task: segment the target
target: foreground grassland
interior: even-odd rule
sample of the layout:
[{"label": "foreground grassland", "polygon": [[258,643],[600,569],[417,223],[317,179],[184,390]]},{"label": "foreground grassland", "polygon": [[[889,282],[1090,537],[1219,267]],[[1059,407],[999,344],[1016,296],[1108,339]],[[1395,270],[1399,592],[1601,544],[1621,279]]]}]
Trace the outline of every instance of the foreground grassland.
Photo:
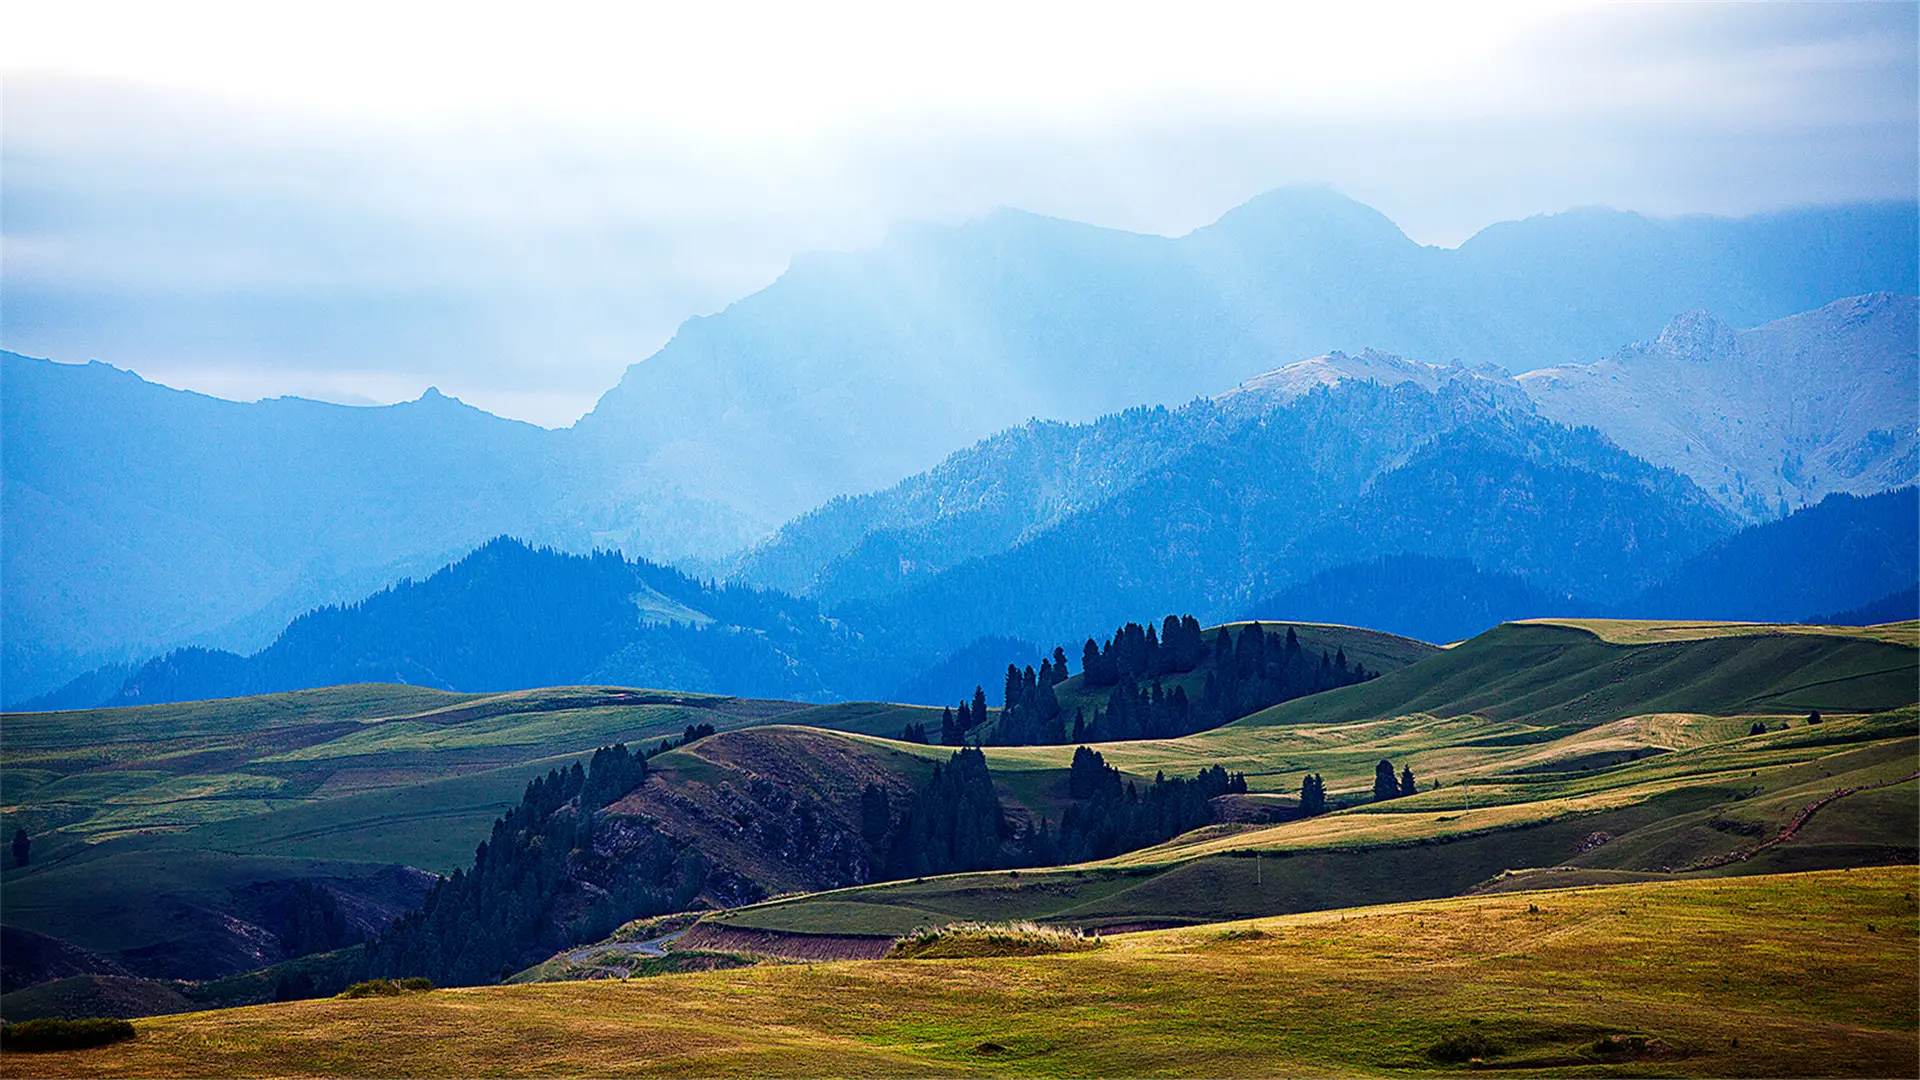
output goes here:
[{"label": "foreground grassland", "polygon": [[306,1002],[140,1020],[135,1041],[86,1052],[6,1055],[4,1076],[813,1075],[1425,1075],[1469,1070],[1431,1060],[1427,1051],[1452,1036],[1484,1041],[1489,1063],[1528,1075],[1911,1076],[1920,1050],[1916,1037],[1917,872],[1913,866],[1496,895],[1319,913],[1111,938],[1104,949],[1006,960],[889,960],[777,966],[636,980],[499,987],[378,999]]}]

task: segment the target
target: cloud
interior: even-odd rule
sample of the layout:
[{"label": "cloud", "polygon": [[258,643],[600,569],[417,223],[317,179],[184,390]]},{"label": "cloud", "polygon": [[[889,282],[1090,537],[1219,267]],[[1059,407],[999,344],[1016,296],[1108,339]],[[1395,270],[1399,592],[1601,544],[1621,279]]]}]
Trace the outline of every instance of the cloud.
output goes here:
[{"label": "cloud", "polygon": [[774,279],[796,252],[869,246],[898,220],[960,221],[1005,205],[1137,231],[1183,234],[1258,192],[1289,182],[1324,181],[1380,208],[1421,242],[1453,244],[1492,221],[1598,202],[1656,213],[1742,213],[1801,204],[1915,195],[1915,10],[1911,5],[1333,6],[1201,5],[1174,19],[1161,7],[705,7],[694,13],[565,7],[536,21],[487,10],[345,5],[321,21],[274,6],[67,5],[32,8],[7,37],[0,216],[0,329],[7,349],[70,360],[100,358],[179,386],[238,395],[296,392],[387,401],[436,385],[479,406],[548,424],[567,423],[690,315],[711,312]]}]

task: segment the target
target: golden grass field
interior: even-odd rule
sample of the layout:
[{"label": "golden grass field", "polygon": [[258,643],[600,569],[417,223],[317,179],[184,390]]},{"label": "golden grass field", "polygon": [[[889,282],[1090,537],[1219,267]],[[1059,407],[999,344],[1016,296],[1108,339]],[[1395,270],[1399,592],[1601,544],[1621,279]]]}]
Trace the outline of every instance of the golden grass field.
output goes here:
[{"label": "golden grass field", "polygon": [[[1120,936],[1093,952],[1003,959],[891,960],[785,965],[634,980],[509,986],[352,1001],[324,1000],[138,1020],[135,1041],[85,1052],[6,1055],[0,1076],[843,1075],[1415,1075],[1469,1071],[1430,1060],[1426,1051],[1447,1036],[1476,1035],[1499,1048],[1487,1061],[1528,1075],[1911,1076],[1920,1062],[1916,1028],[1920,873],[1913,866],[1475,896]],[[1598,1041],[1631,1034],[1638,1050],[1610,1058],[1595,1052]]]}]

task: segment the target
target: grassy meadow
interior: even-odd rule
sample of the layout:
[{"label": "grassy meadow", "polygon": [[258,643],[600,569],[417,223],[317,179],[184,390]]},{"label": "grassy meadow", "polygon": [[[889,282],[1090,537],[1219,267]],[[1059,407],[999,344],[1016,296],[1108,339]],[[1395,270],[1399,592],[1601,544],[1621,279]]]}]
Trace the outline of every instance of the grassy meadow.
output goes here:
[{"label": "grassy meadow", "polygon": [[[1327,815],[1272,825],[1233,824],[1205,827],[1154,847],[1075,867],[965,874],[857,887],[767,902],[710,917],[721,924],[791,933],[896,935],[948,921],[1024,919],[1085,926],[1185,923],[1458,894],[1509,871],[1549,867],[1662,876],[1912,862],[1920,829],[1920,791],[1910,777],[1920,769],[1919,710],[1911,706],[1880,713],[1826,718],[1819,726],[1771,719],[1767,734],[1749,734],[1752,718],[1660,715],[1610,723],[1545,744],[1474,737],[1487,723],[1371,721],[1330,731],[1302,726],[1234,726],[1166,743],[1132,743],[1108,749],[1116,763],[1133,774],[1188,771],[1216,745],[1215,761],[1257,759],[1324,772],[1333,791],[1355,799],[1382,755],[1414,768],[1424,790],[1386,803],[1359,802]],[[1070,747],[988,749],[992,769],[1059,783]],[[1794,840],[1721,865],[1708,866],[1776,837],[1806,806],[1845,788],[1864,789],[1822,806]],[[1596,766],[1597,747],[1625,760]],[[1279,778],[1297,786],[1298,771]]]},{"label": "grassy meadow", "polygon": [[30,866],[4,868],[5,921],[105,952],[143,951],[161,965],[181,956],[204,957],[211,976],[245,963],[215,916],[253,889],[294,878],[328,878],[375,897],[399,894],[378,879],[397,865],[443,874],[466,865],[495,818],[517,802],[529,780],[613,742],[652,743],[701,722],[726,731],[806,711],[806,722],[897,732],[892,715],[877,729],[872,710],[603,687],[571,687],[489,694],[459,694],[398,685],[356,685],[247,698],[74,712],[7,714],[0,786],[0,829],[26,828],[34,837]]},{"label": "grassy meadow", "polygon": [[444,990],[395,998],[313,1001],[141,1019],[135,1040],[89,1051],[6,1055],[4,1076],[813,1075],[1429,1075],[1484,1071],[1456,1059],[1464,1051],[1525,1075],[1909,1076],[1916,1060],[1917,872],[1910,866],[1471,896],[1109,937],[1102,949],[1029,957],[789,964],[638,979]]}]

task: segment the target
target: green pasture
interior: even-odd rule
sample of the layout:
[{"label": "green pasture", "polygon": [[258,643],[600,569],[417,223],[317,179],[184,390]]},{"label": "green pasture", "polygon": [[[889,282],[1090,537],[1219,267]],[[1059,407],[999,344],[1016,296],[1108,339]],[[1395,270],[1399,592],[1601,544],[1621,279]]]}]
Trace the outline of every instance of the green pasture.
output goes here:
[{"label": "green pasture", "polygon": [[[1305,914],[1107,938],[1105,948],[1046,956],[771,965],[640,979],[518,985],[345,1001],[325,1000],[142,1019],[136,1040],[86,1052],[6,1055],[0,1073],[9,1076],[701,1075],[705,1076],[1480,1075],[1490,1069],[1549,1076],[1907,1076],[1920,1053],[1914,959],[1920,930],[1914,867],[1506,893]],[[1479,1065],[1443,1051],[1469,1044]]]}]

